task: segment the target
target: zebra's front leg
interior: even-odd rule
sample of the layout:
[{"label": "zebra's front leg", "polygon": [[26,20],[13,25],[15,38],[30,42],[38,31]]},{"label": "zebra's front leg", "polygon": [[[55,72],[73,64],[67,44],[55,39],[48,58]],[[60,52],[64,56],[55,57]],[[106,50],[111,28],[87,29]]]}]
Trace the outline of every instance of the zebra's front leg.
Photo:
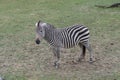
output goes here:
[{"label": "zebra's front leg", "polygon": [[59,65],[60,57],[60,49],[58,48],[53,48],[53,51],[55,59],[54,64],[55,68],[59,68],[59,67],[60,63]]}]

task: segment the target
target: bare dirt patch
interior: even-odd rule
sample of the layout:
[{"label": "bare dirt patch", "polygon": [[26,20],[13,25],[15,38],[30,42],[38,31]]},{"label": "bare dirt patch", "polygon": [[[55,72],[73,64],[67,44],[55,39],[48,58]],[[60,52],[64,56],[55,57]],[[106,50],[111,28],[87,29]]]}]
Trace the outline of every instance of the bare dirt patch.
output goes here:
[{"label": "bare dirt patch", "polygon": [[[73,48],[69,49],[63,49],[61,52],[61,60],[60,67],[61,68],[57,69],[53,66],[53,63],[54,59],[53,54],[49,47],[47,43],[43,41],[44,42],[39,45],[34,44],[36,43],[29,41],[31,42],[26,42],[26,43],[16,48],[12,46],[7,48],[8,49],[4,49],[0,55],[0,73],[3,74],[9,73],[14,74],[24,74],[24,76],[31,80],[31,79],[38,80],[43,77],[50,76],[54,76],[64,80],[65,79],[75,79],[80,80],[78,79],[87,80],[93,80],[95,76],[99,77],[107,75],[109,75],[120,72],[120,61],[119,56],[120,58],[119,51],[120,53],[119,49],[117,49],[119,45],[118,44],[117,45],[118,41],[106,44],[107,45],[96,43],[98,45],[92,45],[94,49],[94,54],[95,62],[91,64],[87,61],[89,61],[89,53],[87,52],[86,56],[86,60],[81,62],[80,63],[76,61],[78,58],[80,54],[80,48],[78,47]],[[102,47],[99,46],[104,46]],[[5,54],[6,53],[8,54]]]},{"label": "bare dirt patch", "polygon": [[[91,64],[88,62],[89,58],[89,54],[87,51],[86,60],[82,62],[80,62],[80,63],[76,61],[78,59],[79,53],[80,52],[79,47],[77,47],[70,49],[65,50],[63,49],[61,53],[61,60],[60,67],[59,69],[55,69],[53,65],[54,58],[52,52],[49,47],[45,44],[37,45],[32,43],[28,43],[25,51],[26,55],[27,56],[30,58],[26,59],[26,63],[25,63],[27,67],[26,68],[28,72],[26,75],[29,76],[33,75],[34,72],[34,76],[37,75],[44,75],[42,76],[54,74],[61,77],[66,78],[81,79],[81,76],[84,79],[91,79],[92,77],[99,76],[110,75],[114,73],[119,73],[120,71],[120,61],[119,56],[116,56],[117,52],[115,55],[111,55],[111,54],[113,52],[109,51],[107,51],[110,52],[112,52],[110,53],[107,53],[105,47],[99,48],[101,47],[95,46],[93,45],[95,53],[94,51],[94,55],[95,61],[93,64]],[[111,46],[111,44],[108,45]],[[41,46],[44,45],[46,46]],[[113,47],[113,44],[112,45]]]}]

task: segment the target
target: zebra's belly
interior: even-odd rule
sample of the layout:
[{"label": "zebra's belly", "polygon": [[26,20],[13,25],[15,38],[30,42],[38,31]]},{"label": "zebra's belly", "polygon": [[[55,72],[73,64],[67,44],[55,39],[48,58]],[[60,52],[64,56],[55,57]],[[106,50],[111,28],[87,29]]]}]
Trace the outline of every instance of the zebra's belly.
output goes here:
[{"label": "zebra's belly", "polygon": [[65,40],[62,42],[62,47],[65,48],[71,48],[75,46],[77,44],[73,41],[75,40],[69,39]]}]

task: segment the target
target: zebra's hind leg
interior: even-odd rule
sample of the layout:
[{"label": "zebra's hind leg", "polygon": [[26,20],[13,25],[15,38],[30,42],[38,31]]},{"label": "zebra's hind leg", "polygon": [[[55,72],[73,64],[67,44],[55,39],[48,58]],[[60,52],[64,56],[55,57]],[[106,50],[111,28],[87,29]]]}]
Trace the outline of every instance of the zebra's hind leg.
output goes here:
[{"label": "zebra's hind leg", "polygon": [[60,54],[60,49],[58,48],[53,48],[53,51],[55,59],[54,64],[55,68],[59,68],[59,64]]},{"label": "zebra's hind leg", "polygon": [[91,47],[89,43],[89,41],[85,41],[87,42],[81,43],[87,48],[88,52],[89,50],[90,56],[89,62],[92,63],[93,63],[93,56],[92,52],[93,52]]},{"label": "zebra's hind leg", "polygon": [[81,62],[84,58],[85,60],[86,49],[87,48],[83,45],[79,43],[79,45],[82,49],[82,52],[78,60],[78,62]]}]

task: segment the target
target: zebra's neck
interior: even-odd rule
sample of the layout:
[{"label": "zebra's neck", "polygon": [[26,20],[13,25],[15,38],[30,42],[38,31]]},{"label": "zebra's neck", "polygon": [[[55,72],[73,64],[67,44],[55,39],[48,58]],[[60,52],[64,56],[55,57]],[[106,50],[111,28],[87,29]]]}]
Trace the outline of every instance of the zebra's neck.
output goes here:
[{"label": "zebra's neck", "polygon": [[51,44],[55,41],[53,41],[55,36],[54,34],[56,34],[56,33],[55,29],[45,29],[45,35],[44,39],[49,43]]},{"label": "zebra's neck", "polygon": [[61,40],[60,41],[61,37],[60,32],[58,29],[53,29],[51,30],[47,30],[47,33],[46,33],[44,38],[50,45],[56,47],[54,46],[58,47],[62,47]]}]

